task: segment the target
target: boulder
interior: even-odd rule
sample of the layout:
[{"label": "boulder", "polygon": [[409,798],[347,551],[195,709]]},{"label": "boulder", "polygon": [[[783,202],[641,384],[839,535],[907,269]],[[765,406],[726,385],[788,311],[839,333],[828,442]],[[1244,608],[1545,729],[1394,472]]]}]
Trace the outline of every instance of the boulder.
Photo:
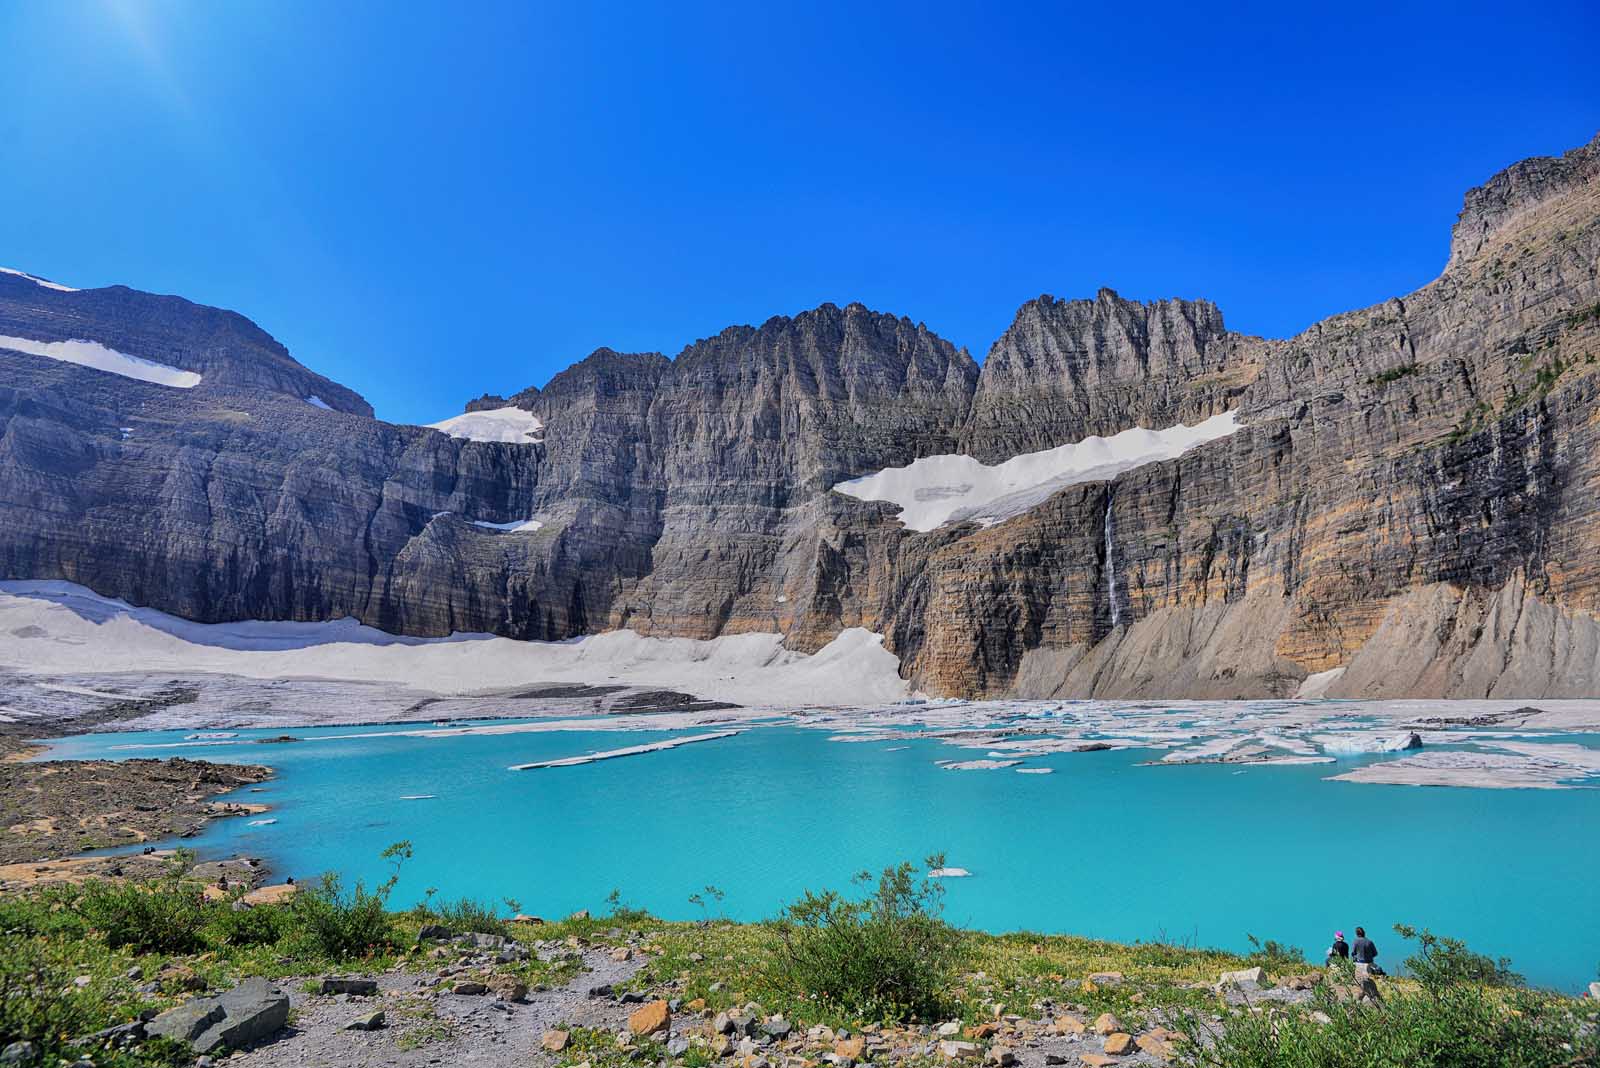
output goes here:
[{"label": "boulder", "polygon": [[973,1040],[978,1041],[991,1037],[999,1031],[999,1024],[992,1022],[987,1022],[967,1029],[966,1037]]},{"label": "boulder", "polygon": [[1122,1056],[1129,1054],[1135,1048],[1132,1036],[1125,1032],[1116,1032],[1106,1036],[1104,1044],[1104,1051],[1107,1055]]},{"label": "boulder", "polygon": [[626,962],[631,960],[633,953],[632,949],[627,947],[620,947],[613,950],[610,955],[610,959],[615,962]]},{"label": "boulder", "polygon": [[630,1033],[637,1036],[647,1036],[668,1030],[670,1026],[670,1010],[666,1001],[658,1000],[643,1005],[628,1017],[627,1026]]},{"label": "boulder", "polygon": [[380,1009],[359,1016],[353,1019],[345,1025],[345,1030],[373,1031],[385,1027],[385,1012]]},{"label": "boulder", "polygon": [[375,980],[355,977],[329,977],[321,980],[319,992],[324,995],[340,994],[366,996],[375,995],[378,991],[378,985]]},{"label": "boulder", "polygon": [[761,1026],[761,1030],[773,1039],[782,1039],[787,1037],[793,1030],[792,1024],[787,1020],[779,1018],[768,1021]]},{"label": "boulder", "polygon": [[197,1053],[207,1053],[220,1047],[237,1049],[275,1034],[287,1024],[290,1005],[288,995],[269,980],[259,977],[252,977],[241,982],[230,990],[210,1000],[222,1013],[222,1018],[213,1022],[190,1043]]},{"label": "boulder", "polygon": [[1068,1014],[1061,1014],[1055,1018],[1054,1029],[1057,1034],[1066,1035],[1082,1035],[1087,1029],[1087,1025],[1078,1017]]},{"label": "boulder", "polygon": [[569,1031],[554,1029],[544,1032],[541,1041],[541,1046],[544,1050],[555,1053],[563,1052],[567,1047],[570,1039]]},{"label": "boulder", "polygon": [[212,999],[197,999],[183,1003],[159,1015],[146,1025],[146,1034],[152,1037],[164,1037],[177,1041],[192,1042],[223,1017],[223,1009]]},{"label": "boulder", "polygon": [[1096,1053],[1082,1053],[1079,1061],[1088,1068],[1106,1068],[1117,1063],[1114,1057]]},{"label": "boulder", "polygon": [[709,1043],[709,1048],[712,1054],[719,1058],[728,1056],[732,1052],[733,1042],[727,1035],[718,1033],[713,1035]]},{"label": "boulder", "polygon": [[865,1051],[865,1039],[860,1035],[849,1038],[837,1040],[834,1044],[833,1051],[836,1056],[853,1061],[861,1060]]},{"label": "boulder", "polygon": [[1588,995],[1591,999],[1600,1000],[1600,981],[1589,983],[1588,990]]},{"label": "boulder", "polygon": [[942,1056],[951,1060],[966,1060],[975,1061],[979,1059],[981,1055],[980,1047],[973,1042],[953,1040],[944,1040],[939,1043],[939,1050]]},{"label": "boulder", "polygon": [[473,996],[485,995],[488,991],[488,985],[480,981],[469,980],[454,984],[452,990],[456,995]]},{"label": "boulder", "polygon": [[1136,1044],[1139,1049],[1162,1060],[1168,1060],[1177,1053],[1172,1041],[1176,1034],[1159,1027],[1137,1037]]},{"label": "boulder", "polygon": [[962,1026],[959,1021],[949,1021],[939,1025],[937,1034],[941,1037],[946,1038],[952,1038],[960,1033]]},{"label": "boulder", "polygon": [[440,941],[449,940],[454,937],[454,932],[447,927],[437,924],[426,924],[419,930],[418,941]]},{"label": "boulder", "polygon": [[1094,1030],[1097,1035],[1106,1036],[1122,1031],[1122,1025],[1116,1016],[1108,1012],[1096,1018],[1094,1025]]},{"label": "boulder", "polygon": [[526,1000],[528,993],[528,987],[514,976],[507,974],[498,974],[491,977],[487,984],[489,991],[502,1001],[520,1003]]},{"label": "boulder", "polygon": [[1013,1068],[1018,1062],[1018,1058],[1013,1050],[998,1046],[991,1049],[985,1059],[986,1064],[999,1068]]},{"label": "boulder", "polygon": [[0,1064],[9,1065],[19,1065],[31,1063],[36,1058],[36,1048],[33,1042],[26,1041],[18,1041],[7,1044],[0,1052]]},{"label": "boulder", "polygon": [[1223,972],[1220,977],[1219,983],[1224,986],[1231,985],[1237,986],[1246,984],[1259,985],[1265,981],[1266,975],[1264,969],[1259,966],[1240,970]]}]

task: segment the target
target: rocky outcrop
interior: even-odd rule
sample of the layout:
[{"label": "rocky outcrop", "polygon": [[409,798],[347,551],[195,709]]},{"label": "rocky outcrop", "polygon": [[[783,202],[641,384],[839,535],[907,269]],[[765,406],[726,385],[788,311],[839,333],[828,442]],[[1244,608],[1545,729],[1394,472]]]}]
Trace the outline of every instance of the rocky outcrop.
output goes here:
[{"label": "rocky outcrop", "polygon": [[[489,631],[520,638],[558,638],[615,627],[683,637],[779,630],[792,648],[815,650],[848,626],[878,630],[917,686],[948,695],[1245,696],[1293,694],[1308,675],[1343,668],[1328,694],[1573,695],[1597,688],[1596,616],[1600,614],[1600,274],[1600,140],[1557,159],[1524,161],[1468,194],[1443,275],[1421,290],[1272,341],[1232,334],[1209,302],[1038,299],[1023,306],[982,367],[918,323],[855,306],[825,306],[696,342],[674,357],[598,350],[539,388],[472,401],[472,411],[521,406],[545,423],[542,442],[472,442],[373,420],[361,399],[300,367],[275,341],[237,315],[123,289],[62,292],[0,273],[0,334],[47,341],[81,337],[204,376],[198,388],[177,390],[18,353],[0,354],[0,576],[64,579],[195,619],[354,617],[401,634]],[[965,451],[987,462],[1137,426],[1162,427],[1236,409],[1245,429],[1174,459],[1065,489],[1007,521],[908,532],[886,506],[829,492],[837,482],[934,454]],[[495,530],[531,518],[539,530]]]}]

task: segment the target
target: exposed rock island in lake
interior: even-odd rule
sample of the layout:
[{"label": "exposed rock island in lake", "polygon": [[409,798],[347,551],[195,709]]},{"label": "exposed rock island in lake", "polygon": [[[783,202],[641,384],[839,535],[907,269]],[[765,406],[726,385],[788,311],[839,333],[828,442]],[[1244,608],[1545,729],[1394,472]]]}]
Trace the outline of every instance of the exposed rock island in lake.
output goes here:
[{"label": "exposed rock island in lake", "polygon": [[[396,636],[443,637],[459,631],[550,642],[615,630],[656,638],[768,642],[772,658],[817,652],[849,634],[878,634],[901,687],[958,696],[1220,697],[1307,696],[1578,697],[1600,692],[1600,423],[1600,139],[1560,156],[1518,162],[1467,194],[1440,277],[1416,292],[1328,319],[1287,340],[1240,336],[1206,300],[1129,301],[1106,289],[1085,300],[1028,300],[982,364],[912,319],[831,304],[693,342],[674,357],[597,350],[539,388],[476,400],[439,429],[383,423],[359,395],[301,366],[282,345],[241,315],[118,286],[85,291],[0,272],[0,579],[64,580],[195,622],[354,620]],[[993,490],[917,531],[899,516],[914,501],[969,492],[970,474]],[[921,462],[921,480],[866,501],[834,487]],[[6,666],[27,669],[31,631],[20,623],[5,638]]]}]

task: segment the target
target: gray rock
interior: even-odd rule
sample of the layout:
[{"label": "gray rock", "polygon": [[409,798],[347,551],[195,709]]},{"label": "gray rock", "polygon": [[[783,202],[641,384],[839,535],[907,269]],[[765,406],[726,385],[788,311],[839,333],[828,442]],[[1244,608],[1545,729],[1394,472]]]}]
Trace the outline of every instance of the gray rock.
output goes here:
[{"label": "gray rock", "polygon": [[378,984],[374,979],[351,977],[328,977],[321,980],[320,993],[324,995],[373,995],[379,992]]},{"label": "gray rock", "polygon": [[380,1029],[385,1026],[385,1011],[377,1010],[357,1017],[346,1024],[344,1029],[351,1030],[371,1031]]},{"label": "gray rock", "polygon": [[421,927],[418,936],[418,941],[438,941],[449,940],[455,937],[454,932],[442,925],[434,924],[426,924]]},{"label": "gray rock", "polygon": [[0,1052],[0,1064],[13,1065],[20,1065],[33,1060],[36,1055],[36,1046],[30,1041],[17,1041],[7,1044]]},{"label": "gray rock", "polygon": [[252,977],[241,982],[232,989],[211,1000],[223,1015],[190,1043],[197,1052],[204,1053],[223,1047],[237,1049],[275,1034],[287,1024],[290,1005],[289,996],[266,978]]},{"label": "gray rock", "polygon": [[215,998],[198,998],[183,1003],[159,1015],[145,1026],[147,1034],[153,1037],[164,1037],[179,1041],[192,1041],[196,1039],[215,1023],[223,1019],[225,1011]]}]

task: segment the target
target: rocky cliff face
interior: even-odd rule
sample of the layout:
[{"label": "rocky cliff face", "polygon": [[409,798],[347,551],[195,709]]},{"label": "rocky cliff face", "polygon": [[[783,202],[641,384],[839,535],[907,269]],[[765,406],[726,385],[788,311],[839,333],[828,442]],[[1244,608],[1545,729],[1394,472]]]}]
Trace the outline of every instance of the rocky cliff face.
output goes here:
[{"label": "rocky cliff face", "polygon": [[[474,411],[520,405],[546,424],[543,443],[472,442],[375,421],[362,398],[301,367],[272,338],[236,314],[119,288],[68,293],[0,272],[0,335],[47,342],[81,338],[203,376],[195,389],[175,389],[20,352],[0,352],[0,577],[65,579],[195,619],[356,617],[394,632],[435,635],[463,629],[545,640],[620,626],[662,636],[781,630],[792,648],[816,649],[849,625],[880,630],[915,684],[937,693],[1229,697],[1291,694],[1314,672],[1332,694],[1593,695],[1600,653],[1600,140],[1561,158],[1524,161],[1469,193],[1442,277],[1415,293],[1328,320],[1287,341],[1237,336],[1206,301],[1038,300],[1025,303],[982,367],[919,324],[850,304],[727,330],[670,358],[600,349],[537,389],[473,401]],[[987,462],[1137,426],[1162,427],[1237,409],[1246,428],[1178,458],[1065,489],[1008,521],[908,532],[888,507],[829,492],[836,482],[939,453],[966,452]],[[530,520],[541,528],[510,533],[490,525]]]}]

